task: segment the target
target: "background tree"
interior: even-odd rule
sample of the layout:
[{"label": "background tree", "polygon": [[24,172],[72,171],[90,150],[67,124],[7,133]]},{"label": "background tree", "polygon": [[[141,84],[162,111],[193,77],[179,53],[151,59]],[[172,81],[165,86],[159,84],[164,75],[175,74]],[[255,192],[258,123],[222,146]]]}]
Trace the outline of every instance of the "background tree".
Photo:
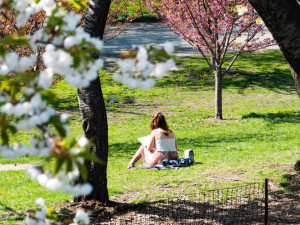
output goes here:
[{"label": "background tree", "polygon": [[[213,0],[209,1],[205,0],[196,1],[192,0],[163,0],[158,3],[149,2],[149,6],[153,10],[163,19],[165,25],[170,27],[174,32],[184,39],[200,52],[202,56],[210,68],[214,72],[215,80],[215,116],[218,120],[223,118],[222,111],[222,85],[224,75],[228,72],[239,55],[245,53],[249,53],[275,43],[270,39],[259,40],[258,37],[265,27],[259,20],[259,16],[248,2],[244,0]],[[210,58],[206,56],[209,54]]]},{"label": "background tree", "polygon": [[300,5],[299,1],[295,0],[262,0],[264,1],[256,0],[249,0],[250,3],[255,9],[261,17],[273,36],[280,48],[288,62],[290,67],[291,73],[293,77],[295,84],[296,90],[300,98]]}]

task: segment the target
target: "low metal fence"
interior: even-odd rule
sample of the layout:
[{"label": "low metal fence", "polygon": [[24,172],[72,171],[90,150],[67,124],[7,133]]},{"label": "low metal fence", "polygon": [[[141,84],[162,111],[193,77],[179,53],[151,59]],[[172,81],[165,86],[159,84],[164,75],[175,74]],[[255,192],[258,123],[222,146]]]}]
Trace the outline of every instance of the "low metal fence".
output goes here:
[{"label": "low metal fence", "polygon": [[101,222],[101,224],[117,224],[115,225],[132,224],[197,224],[268,224],[268,189],[267,180],[263,183],[256,183],[230,188],[202,192],[192,195],[182,195],[160,201],[136,204],[132,204],[130,209],[119,212],[116,213],[111,219]]}]

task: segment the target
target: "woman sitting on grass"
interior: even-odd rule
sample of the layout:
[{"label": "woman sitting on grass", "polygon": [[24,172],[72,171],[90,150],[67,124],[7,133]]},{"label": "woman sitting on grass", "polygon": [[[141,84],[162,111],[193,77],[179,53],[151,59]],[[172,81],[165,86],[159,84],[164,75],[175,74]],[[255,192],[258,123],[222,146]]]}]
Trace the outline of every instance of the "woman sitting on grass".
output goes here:
[{"label": "woman sitting on grass", "polygon": [[149,144],[145,145],[143,143],[139,149],[131,160],[127,169],[133,168],[135,163],[142,158],[144,159],[144,166],[151,167],[151,169],[155,165],[160,164],[164,159],[171,160],[178,160],[177,145],[176,139],[173,131],[169,129],[167,123],[163,114],[159,112],[154,115],[150,123],[150,128],[152,131],[150,138]]}]

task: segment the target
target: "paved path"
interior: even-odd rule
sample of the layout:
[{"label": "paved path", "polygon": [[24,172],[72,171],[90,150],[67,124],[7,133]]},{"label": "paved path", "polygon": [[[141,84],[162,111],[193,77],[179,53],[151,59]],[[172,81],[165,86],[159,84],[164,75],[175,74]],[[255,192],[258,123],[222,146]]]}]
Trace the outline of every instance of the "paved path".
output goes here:
[{"label": "paved path", "polygon": [[[133,23],[126,28],[119,36],[106,43],[102,52],[105,55],[109,57],[120,53],[125,50],[131,49],[133,44],[144,45],[142,44],[162,45],[164,42],[169,41],[173,42],[175,46],[179,47],[179,51],[176,51],[176,55],[182,55],[199,54],[199,52],[191,47],[188,43],[172,32],[169,28],[165,27],[159,27],[158,23]],[[266,37],[272,37],[269,31],[266,30]],[[278,49],[278,46],[272,46],[267,49]]]}]

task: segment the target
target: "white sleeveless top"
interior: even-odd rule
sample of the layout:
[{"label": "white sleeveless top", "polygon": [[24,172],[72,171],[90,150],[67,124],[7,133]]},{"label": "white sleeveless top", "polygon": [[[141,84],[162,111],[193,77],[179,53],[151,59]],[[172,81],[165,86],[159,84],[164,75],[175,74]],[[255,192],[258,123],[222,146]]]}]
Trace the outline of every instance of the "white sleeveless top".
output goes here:
[{"label": "white sleeveless top", "polygon": [[173,133],[174,137],[170,138],[163,138],[161,137],[161,133],[158,128],[157,130],[158,134],[158,140],[155,140],[156,150],[156,151],[163,152],[173,152],[177,151],[175,143],[175,136]]}]

